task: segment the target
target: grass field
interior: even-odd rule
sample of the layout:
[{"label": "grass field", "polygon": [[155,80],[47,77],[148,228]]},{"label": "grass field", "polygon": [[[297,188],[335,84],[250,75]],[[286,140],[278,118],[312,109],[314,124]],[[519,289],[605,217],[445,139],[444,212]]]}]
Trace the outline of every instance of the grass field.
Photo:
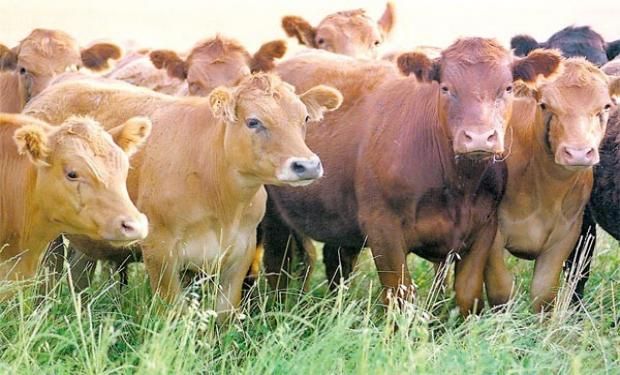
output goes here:
[{"label": "grass field", "polygon": [[418,302],[402,311],[385,311],[377,299],[379,294],[378,279],[369,252],[365,252],[353,279],[339,293],[329,294],[325,285],[322,266],[318,266],[311,283],[312,289],[307,295],[292,291],[285,304],[275,302],[263,278],[252,294],[251,300],[233,322],[223,327],[216,326],[211,308],[213,298],[207,283],[187,291],[186,302],[162,315],[156,315],[143,265],[132,266],[129,287],[120,293],[117,284],[99,269],[95,283],[82,299],[71,293],[67,278],[37,306],[35,286],[24,287],[13,300],[5,302],[0,314],[0,374],[83,374],[130,373],[153,374],[210,373],[233,374],[341,374],[455,373],[474,374],[516,373],[549,374],[619,374],[620,368],[620,250],[616,241],[605,236],[600,242],[584,305],[573,308],[559,307],[544,319],[529,312],[526,286],[529,280],[533,263],[510,260],[518,281],[517,299],[503,313],[488,312],[463,320],[458,314],[450,290],[434,302],[428,297],[434,275],[430,264],[412,256],[411,265],[419,291]]}]

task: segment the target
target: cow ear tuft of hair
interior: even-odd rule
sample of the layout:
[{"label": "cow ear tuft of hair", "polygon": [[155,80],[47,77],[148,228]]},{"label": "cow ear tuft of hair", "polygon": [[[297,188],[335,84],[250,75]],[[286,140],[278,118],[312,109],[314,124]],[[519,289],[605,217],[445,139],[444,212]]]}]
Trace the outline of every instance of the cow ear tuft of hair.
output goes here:
[{"label": "cow ear tuft of hair", "polygon": [[100,71],[108,69],[110,67],[109,60],[117,60],[122,56],[122,51],[120,47],[111,43],[97,43],[87,48],[81,50],[81,59],[84,66],[94,71]]},{"label": "cow ear tuft of hair", "polygon": [[233,92],[228,88],[221,86],[216,88],[208,95],[208,99],[212,113],[217,118],[224,121],[232,123],[236,121],[236,116],[235,112],[236,104]]},{"label": "cow ear tuft of hair", "polygon": [[155,50],[149,53],[149,57],[154,66],[158,69],[165,69],[170,77],[176,78],[180,80],[185,80],[187,77],[187,63],[178,56],[176,52],[169,50]]},{"label": "cow ear tuft of hair", "polygon": [[308,90],[300,95],[300,99],[305,105],[307,109],[309,117],[309,121],[313,122],[322,120],[325,112],[333,111],[339,108],[343,101],[343,97],[340,91],[332,87],[324,85],[318,85]]},{"label": "cow ear tuft of hair", "polygon": [[113,137],[115,143],[129,156],[131,156],[145,143],[151,132],[152,126],[151,120],[148,117],[137,116],[131,118],[124,123],[108,131]]},{"label": "cow ear tuft of hair", "polygon": [[251,60],[250,67],[252,73],[259,72],[267,72],[273,70],[275,67],[275,60],[283,57],[287,49],[286,42],[282,40],[276,40],[263,44],[260,48],[253,56]]},{"label": "cow ear tuft of hair", "polygon": [[307,46],[311,48],[318,48],[315,41],[316,33],[316,29],[312,25],[302,18],[297,16],[286,16],[282,18],[282,26],[284,30],[289,37],[296,37],[299,43]]},{"label": "cow ear tuft of hair", "polygon": [[24,125],[15,131],[13,138],[17,146],[18,152],[21,155],[27,155],[31,162],[38,166],[48,166],[47,160],[50,153],[48,137],[46,130],[42,126],[33,124],[31,125]]}]

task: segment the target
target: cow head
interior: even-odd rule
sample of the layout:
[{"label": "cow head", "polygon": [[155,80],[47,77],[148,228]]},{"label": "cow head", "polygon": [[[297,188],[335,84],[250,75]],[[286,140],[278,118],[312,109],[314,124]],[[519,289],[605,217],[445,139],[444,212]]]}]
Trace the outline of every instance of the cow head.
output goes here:
[{"label": "cow head", "polygon": [[260,184],[291,185],[305,185],[321,177],[323,170],[320,160],[306,145],[304,141],[306,127],[309,123],[321,120],[324,112],[337,109],[343,100],[340,91],[326,86],[317,86],[300,95],[296,94],[293,87],[271,74],[260,73],[246,77],[234,88],[219,87],[212,91],[209,97],[210,106],[216,118],[226,123],[225,152],[240,175],[251,178]]},{"label": "cow head", "polygon": [[274,41],[264,44],[254,55],[250,55],[243,46],[232,40],[219,36],[199,43],[192,50],[185,61],[173,51],[165,50],[152,51],[150,57],[153,65],[159,69],[166,69],[169,76],[183,80],[187,80],[190,95],[199,96],[207,96],[215,87],[222,86],[232,87],[243,77],[253,72],[268,71],[274,68],[276,59],[282,57],[286,51],[286,44],[282,41]]},{"label": "cow head", "polygon": [[432,60],[419,53],[409,53],[401,55],[397,60],[399,68],[405,75],[414,74],[420,81],[431,81],[437,86],[439,121],[451,141],[455,154],[475,158],[484,158],[504,153],[504,133],[512,114],[513,94],[514,81],[521,81],[531,85],[535,84],[540,75],[547,77],[558,71],[561,61],[559,54],[554,51],[534,51],[524,58],[516,58],[495,40],[479,38],[468,38],[459,40],[442,52],[438,59]]},{"label": "cow head", "polygon": [[86,235],[96,240],[105,240],[114,245],[122,246],[145,238],[148,232],[147,218],[139,212],[130,199],[126,187],[126,182],[129,165],[128,157],[143,143],[150,133],[151,125],[150,120],[143,118],[133,118],[108,133],[96,122],[89,118],[71,117],[59,127],[53,127],[40,123],[22,126],[15,132],[14,137],[19,152],[26,155],[36,167],[36,183],[34,197],[34,203],[51,223],[58,226],[60,231],[72,234]]},{"label": "cow head", "polygon": [[55,30],[35,29],[16,47],[11,50],[0,48],[0,68],[13,70],[18,76],[19,91],[14,95],[19,95],[22,105],[28,102],[31,97],[35,96],[48,86],[55,76],[64,72],[78,69],[83,66],[93,70],[99,70],[107,68],[109,59],[118,59],[121,55],[120,47],[107,43],[97,43],[85,49],[80,50],[76,41],[70,36],[64,32]]},{"label": "cow head", "polygon": [[312,48],[323,49],[335,53],[342,54],[358,58],[376,58],[377,48],[393,28],[395,15],[392,3],[388,3],[383,15],[378,22],[368,17],[363,9],[339,12],[326,16],[316,28],[299,16],[287,16],[282,19],[282,26],[289,37],[296,37],[300,43]]},{"label": "cow head", "polygon": [[544,83],[532,93],[539,103],[537,124],[544,124],[544,142],[547,148],[553,156],[556,163],[571,169],[590,167],[599,162],[599,146],[604,136],[610,111],[615,105],[613,96],[620,94],[620,77],[610,78],[594,65],[582,58],[570,58],[563,62],[563,71],[555,80]]}]

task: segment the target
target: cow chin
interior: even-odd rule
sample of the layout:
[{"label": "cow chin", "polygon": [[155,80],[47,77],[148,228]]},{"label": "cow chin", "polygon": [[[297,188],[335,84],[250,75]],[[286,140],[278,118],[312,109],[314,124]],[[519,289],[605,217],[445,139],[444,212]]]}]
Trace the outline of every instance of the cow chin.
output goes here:
[{"label": "cow chin", "polygon": [[127,248],[131,247],[135,245],[140,241],[138,240],[129,241],[115,240],[109,240],[106,242],[112,246],[112,247],[117,248]]},{"label": "cow chin", "polygon": [[461,152],[455,150],[455,155],[458,160],[462,158],[474,161],[482,161],[491,159],[497,156],[502,154],[502,152],[493,152],[480,150],[470,151],[459,151]]}]

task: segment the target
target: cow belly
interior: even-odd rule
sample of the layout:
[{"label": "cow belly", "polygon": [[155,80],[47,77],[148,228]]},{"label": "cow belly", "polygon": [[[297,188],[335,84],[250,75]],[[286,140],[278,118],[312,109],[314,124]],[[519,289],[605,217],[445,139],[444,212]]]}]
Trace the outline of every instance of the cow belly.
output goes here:
[{"label": "cow belly", "polygon": [[535,215],[533,215],[524,220],[513,221],[503,218],[501,222],[501,231],[506,240],[506,248],[516,256],[527,259],[532,259],[537,257],[544,249],[561,240],[563,236],[567,235],[571,229],[569,223],[562,223],[560,218],[551,219],[549,218],[545,220]]}]

